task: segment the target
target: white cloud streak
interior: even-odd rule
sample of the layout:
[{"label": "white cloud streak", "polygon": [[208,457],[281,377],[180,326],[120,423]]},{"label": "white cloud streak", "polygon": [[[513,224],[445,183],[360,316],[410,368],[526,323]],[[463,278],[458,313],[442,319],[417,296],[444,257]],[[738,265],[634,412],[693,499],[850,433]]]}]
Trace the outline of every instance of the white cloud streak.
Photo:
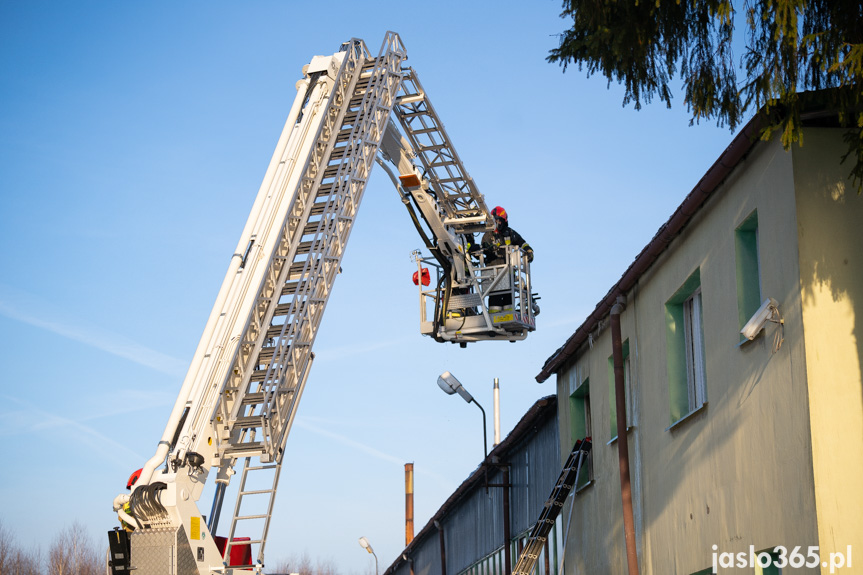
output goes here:
[{"label": "white cloud streak", "polygon": [[34,405],[9,396],[0,396],[6,405],[18,404],[22,409],[14,411],[7,411],[0,414],[3,425],[0,429],[0,436],[51,432],[58,429],[64,430],[65,441],[78,442],[88,445],[112,461],[116,460],[118,453],[122,453],[134,460],[144,460],[142,455],[130,449],[125,445],[99,432],[94,428],[84,423],[85,420],[77,420],[61,416],[39,409]]},{"label": "white cloud streak", "polygon": [[44,319],[22,311],[22,306],[16,306],[7,301],[0,300],[0,314],[10,319],[30,325],[119,357],[126,359],[154,370],[171,376],[180,377],[184,375],[187,363],[170,356],[146,347],[117,334],[104,330],[89,328],[82,326],[65,324],[60,322]]},{"label": "white cloud streak", "polygon": [[[354,448],[378,459],[403,467],[404,463],[407,459],[388,454],[350,438],[333,432],[314,425],[308,422],[307,418],[298,417],[293,424],[306,430],[333,440],[344,445]],[[415,474],[427,476],[434,479],[442,486],[448,489],[452,489],[452,483],[447,479],[437,473],[429,472],[420,468],[415,470]]]}]

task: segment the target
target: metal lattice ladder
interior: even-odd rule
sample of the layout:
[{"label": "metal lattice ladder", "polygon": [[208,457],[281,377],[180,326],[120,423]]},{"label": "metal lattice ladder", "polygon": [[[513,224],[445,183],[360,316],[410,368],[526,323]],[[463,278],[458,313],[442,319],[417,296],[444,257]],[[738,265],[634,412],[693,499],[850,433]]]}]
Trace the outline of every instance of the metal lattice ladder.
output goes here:
[{"label": "metal lattice ladder", "polygon": [[565,501],[571,490],[577,487],[580,471],[586,462],[591,446],[591,438],[588,437],[582,440],[577,440],[548,499],[545,503],[539,518],[530,532],[527,542],[515,566],[512,571],[512,575],[531,575],[545,545],[549,534],[553,528],[555,520],[562,510]]},{"label": "metal lattice ladder", "polygon": [[436,193],[436,199],[445,216],[443,223],[450,226],[455,233],[470,233],[487,231],[493,227],[493,223],[485,221],[489,212],[484,200],[455,150],[439,118],[413,69],[408,67],[404,72],[403,93],[396,102],[395,114],[425,171],[431,187]]},{"label": "metal lattice ladder", "polygon": [[[261,563],[285,444],[314,357],[311,351],[363,194],[365,186],[402,81],[401,65],[407,55],[398,35],[389,32],[376,59],[371,57],[362,40],[353,40],[343,46],[344,57],[298,189],[239,345],[213,420],[219,431],[219,457],[245,461],[224,557],[229,558],[239,522],[263,519],[262,537],[236,544],[259,544],[258,559]],[[243,513],[242,504],[251,494],[268,496],[267,513]],[[246,490],[251,472],[274,472],[272,488]],[[251,457],[258,457],[262,465],[251,465]]]}]

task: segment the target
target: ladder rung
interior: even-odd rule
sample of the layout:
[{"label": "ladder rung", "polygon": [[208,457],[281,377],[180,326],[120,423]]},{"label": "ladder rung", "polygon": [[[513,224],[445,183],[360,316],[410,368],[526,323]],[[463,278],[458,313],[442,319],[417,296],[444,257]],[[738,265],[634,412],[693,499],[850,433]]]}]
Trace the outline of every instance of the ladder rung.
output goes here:
[{"label": "ladder rung", "polygon": [[303,280],[304,281],[290,281],[286,282],[282,290],[282,295],[290,295],[295,294],[298,290],[301,291],[305,289],[307,281]]},{"label": "ladder rung", "polygon": [[250,393],[246,393],[242,400],[242,405],[248,406],[249,405],[254,405],[259,404],[264,402],[265,396],[265,392],[252,392]]},{"label": "ladder rung", "polygon": [[426,134],[431,133],[438,132],[441,130],[437,127],[428,127],[430,128],[425,128],[414,130],[408,130],[409,133],[416,134]]},{"label": "ladder rung", "polygon": [[238,496],[251,495],[266,494],[275,492],[275,489],[268,489],[266,490],[261,490],[245,491],[239,492]]},{"label": "ladder rung", "polygon": [[277,325],[269,328],[266,333],[267,338],[272,338],[279,337],[281,334],[283,326],[281,325]]},{"label": "ladder rung", "polygon": [[430,168],[436,168],[457,165],[457,162],[453,161],[445,161],[447,162],[431,163],[429,165]]},{"label": "ladder rung", "polygon": [[314,204],[311,209],[310,216],[319,216],[327,212],[328,207],[331,207],[335,204],[331,204],[327,201],[322,202],[318,202]]},{"label": "ladder rung", "polygon": [[334,165],[327,166],[324,170],[323,178],[333,178],[338,174],[342,164],[341,162]]},{"label": "ladder rung", "polygon": [[244,469],[245,472],[263,470],[273,469],[277,467],[277,465],[275,464],[265,464],[267,465],[251,466],[249,467]]},{"label": "ladder rung", "polygon": [[333,187],[333,182],[327,183],[322,183],[318,188],[315,195],[315,198],[320,199],[318,198],[326,197],[330,195]]},{"label": "ladder rung", "polygon": [[[402,118],[414,118],[422,116],[429,116],[428,111],[416,111],[412,112],[405,112],[398,114]],[[418,133],[418,131],[413,131],[414,133]]]},{"label": "ladder rung", "polygon": [[[321,220],[315,220],[314,222],[310,222],[305,225],[303,229],[302,235],[305,236],[315,234],[317,233],[319,225],[321,222]],[[325,225],[321,227],[325,229]]]},{"label": "ladder rung", "polygon": [[254,382],[257,383],[265,381],[267,370],[255,370],[250,377],[250,382]]},{"label": "ladder rung", "polygon": [[346,152],[348,148],[347,146],[340,146],[333,149],[330,155],[330,162],[336,159],[340,159],[345,157]]},{"label": "ladder rung", "polygon": [[279,317],[283,316],[287,316],[291,311],[292,305],[294,310],[294,314],[300,313],[303,307],[299,301],[297,304],[287,303],[283,304],[279,304],[274,311],[274,315]]},{"label": "ladder rung", "polygon": [[241,417],[237,418],[234,423],[234,427],[244,428],[248,429],[253,428],[259,428],[264,426],[264,415],[258,415],[254,416]]},{"label": "ladder rung", "polygon": [[225,448],[225,454],[228,455],[238,457],[258,455],[264,451],[264,446],[263,442],[253,442],[251,443],[245,443],[232,446]]},{"label": "ladder rung", "polygon": [[427,151],[439,151],[449,147],[446,143],[429,146],[419,146],[418,151],[421,153]]},{"label": "ladder rung", "polygon": [[235,546],[252,545],[261,543],[261,540],[252,540],[251,539],[247,540],[235,541],[228,543],[228,545]]},{"label": "ladder rung", "polygon": [[[267,347],[262,347],[258,355],[258,361],[261,363],[267,363],[271,362],[275,355],[277,349],[280,349],[276,346],[269,346]],[[286,349],[285,353],[286,355],[290,352]],[[281,328],[281,325],[278,326]]]},{"label": "ladder rung", "polygon": [[[309,241],[305,241],[299,243],[297,247],[297,254],[307,254],[311,252],[315,242]],[[314,211],[314,206],[312,207],[313,211]]]}]

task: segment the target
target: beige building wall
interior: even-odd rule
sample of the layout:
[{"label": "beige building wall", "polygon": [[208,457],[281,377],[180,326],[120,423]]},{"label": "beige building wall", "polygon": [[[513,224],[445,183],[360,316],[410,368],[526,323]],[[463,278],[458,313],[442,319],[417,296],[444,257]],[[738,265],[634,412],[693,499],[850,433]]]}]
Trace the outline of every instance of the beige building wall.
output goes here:
[{"label": "beige building wall", "polygon": [[815,495],[819,538],[822,557],[835,552],[846,553],[849,546],[858,553],[859,569],[863,570],[863,421],[863,381],[861,375],[863,312],[863,199],[845,180],[851,160],[839,167],[832,159],[846,151],[844,143],[836,139],[834,130],[814,129],[805,133],[805,147],[794,150],[794,172],[797,194],[799,260],[807,376]]},{"label": "beige building wall", "polygon": [[[825,552],[856,546],[863,566],[860,479],[863,475],[863,415],[858,318],[863,311],[863,285],[860,260],[863,221],[860,196],[835,198],[837,177],[847,167],[837,167],[839,130],[807,131],[805,148],[786,153],[777,141],[757,145],[633,289],[621,318],[623,339],[630,342],[632,420],[629,438],[635,521],[642,574],[694,573],[711,567],[713,553],[738,553],[769,548],[820,545]],[[608,359],[611,355],[611,334],[606,324],[557,376],[563,457],[568,454],[571,426],[568,397],[587,379],[590,391],[594,482],[579,491],[572,514],[566,573],[626,573],[616,441],[611,443]],[[671,427],[665,304],[696,270],[701,271],[707,405]],[[777,299],[784,322],[784,342],[774,351],[780,326],[770,323],[756,340],[740,345],[734,231],[757,209],[761,296]],[[812,573],[822,569],[796,569],[794,573]],[[752,574],[752,569],[721,570]]]}]

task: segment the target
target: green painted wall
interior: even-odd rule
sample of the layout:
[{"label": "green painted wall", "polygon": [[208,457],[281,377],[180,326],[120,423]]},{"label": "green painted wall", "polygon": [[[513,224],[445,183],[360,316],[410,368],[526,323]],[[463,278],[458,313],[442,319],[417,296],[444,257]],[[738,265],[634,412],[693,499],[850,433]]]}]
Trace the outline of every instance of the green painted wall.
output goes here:
[{"label": "green painted wall", "polygon": [[[851,510],[841,510],[838,501],[847,490],[846,471],[822,489],[818,473],[836,473],[838,452],[813,440],[810,428],[832,432],[839,424],[828,420],[840,401],[832,400],[823,405],[813,398],[812,381],[830,378],[829,363],[813,373],[809,336],[809,305],[804,298],[818,297],[813,313],[827,303],[846,318],[842,352],[847,358],[835,363],[844,371],[856,364],[857,370],[842,388],[859,392],[859,343],[846,332],[858,327],[846,317],[863,302],[863,293],[854,292],[853,305],[820,284],[816,297],[801,289],[801,272],[808,265],[836,265],[858,257],[847,254],[822,260],[804,255],[804,233],[798,229],[798,212],[812,209],[794,194],[801,181],[798,152],[787,152],[775,141],[758,144],[723,185],[723,191],[708,202],[631,292],[621,320],[623,339],[629,339],[633,429],[629,431],[634,503],[640,565],[642,574],[693,573],[710,567],[714,544],[719,551],[736,553],[782,545],[824,545],[823,521],[863,534],[860,523],[849,523]],[[610,394],[598,393],[591,396],[594,436],[594,483],[576,497],[567,551],[567,574],[626,572],[616,442],[610,443]],[[675,368],[668,355],[666,305],[697,268],[700,274],[708,405],[668,430],[674,403],[668,389]],[[760,295],[778,300],[784,321],[784,342],[774,353],[774,338],[781,328],[770,323],[756,340],[741,345],[738,287],[739,229],[757,210]],[[574,374],[605,374],[611,350],[610,329],[595,333],[593,348],[584,347],[575,361],[558,375],[558,394],[568,399]],[[855,427],[863,402],[849,391],[843,398],[850,407],[840,422],[852,426],[858,447],[863,439],[863,427]],[[835,489],[833,512],[816,508],[816,492]],[[812,161],[836,166],[838,153]],[[852,499],[854,514],[863,508],[857,494]],[[832,132],[825,135],[835,145],[842,133]],[[828,184],[818,178],[809,185],[815,190]],[[852,466],[857,478],[857,493],[862,470]],[[819,412],[810,418],[810,400]],[[851,542],[863,550],[863,542],[852,538]],[[561,457],[570,449],[562,444]]]}]

